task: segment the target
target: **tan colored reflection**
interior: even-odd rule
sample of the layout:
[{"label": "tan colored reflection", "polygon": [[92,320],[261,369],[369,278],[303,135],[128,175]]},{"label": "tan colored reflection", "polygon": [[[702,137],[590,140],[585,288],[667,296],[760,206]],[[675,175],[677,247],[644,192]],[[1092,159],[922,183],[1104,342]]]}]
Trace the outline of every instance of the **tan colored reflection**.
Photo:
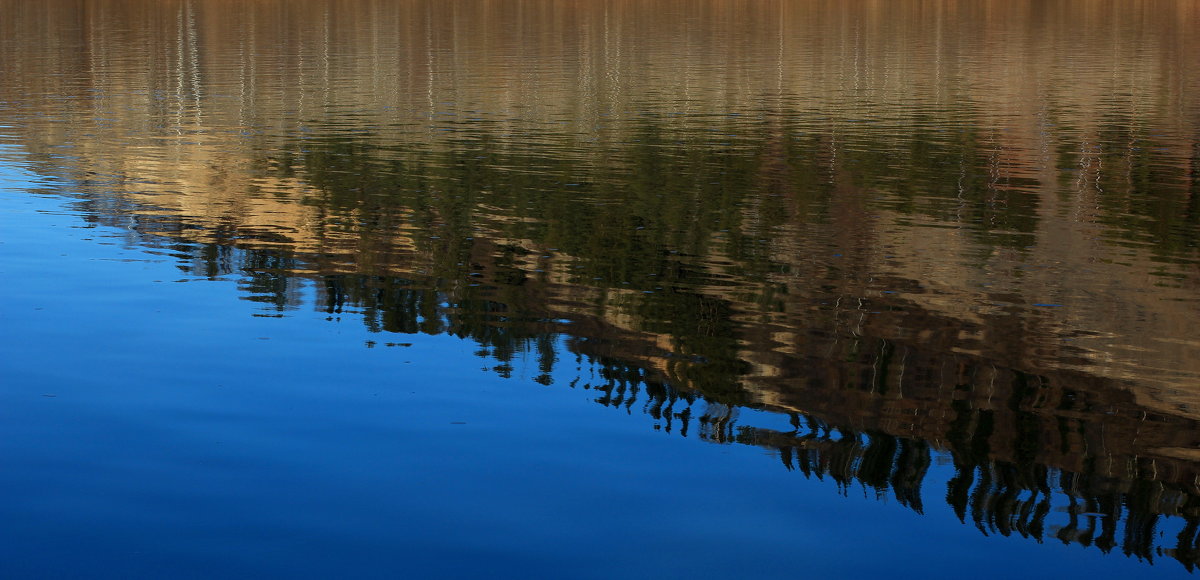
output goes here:
[{"label": "tan colored reflection", "polygon": [[[1200,7],[1193,1],[824,1],[394,2],[376,1],[113,1],[41,3],[0,1],[0,100],[8,127],[48,172],[65,174],[203,225],[222,224],[260,234],[254,244],[266,245],[274,233],[299,252],[342,255],[346,270],[376,260],[377,247],[365,250],[351,214],[327,212],[304,172],[282,176],[278,152],[331,133],[395,147],[448,150],[463,131],[491,136],[502,149],[540,147],[588,166],[619,164],[638,114],[655,113],[679,129],[701,129],[730,113],[791,119],[777,130],[818,133],[828,144],[830,181],[840,184],[822,235],[844,238],[847,258],[874,277],[919,281],[926,291],[902,293],[905,300],[974,328],[936,347],[1033,371],[1076,370],[1127,382],[1147,407],[1195,416],[1200,412],[1200,346],[1192,322],[1198,319],[1196,253],[1165,264],[1150,249],[1106,240],[1100,213],[1105,180],[1134,180],[1130,166],[1103,166],[1104,153],[1138,144],[1110,140],[1105,127],[1133,123],[1138,134],[1152,134],[1180,172],[1193,174],[1199,118]],[[959,215],[919,219],[866,202],[895,192],[860,188],[838,158],[866,131],[903,137],[930,120],[979,130],[1002,199],[1000,183],[1023,179],[1037,200],[1037,226],[1025,251],[981,246]],[[402,273],[421,269],[426,262],[399,207],[389,263],[377,266]],[[775,261],[802,267],[813,228],[798,223],[771,230]],[[802,352],[791,327],[746,350],[763,384],[779,372],[766,351]],[[996,323],[1008,303],[1057,305],[1028,318],[1019,335]],[[632,307],[605,312],[616,326],[638,330]],[[851,308],[839,314],[852,333],[870,323],[868,314]],[[867,296],[874,287],[845,280],[846,296]],[[807,279],[772,279],[803,294]],[[778,384],[763,388],[762,399],[780,398]],[[711,287],[705,291],[735,301],[735,293]],[[892,337],[886,323],[877,323],[876,336]],[[1065,344],[1083,358],[1063,356]],[[747,209],[747,228],[759,217]]]}]

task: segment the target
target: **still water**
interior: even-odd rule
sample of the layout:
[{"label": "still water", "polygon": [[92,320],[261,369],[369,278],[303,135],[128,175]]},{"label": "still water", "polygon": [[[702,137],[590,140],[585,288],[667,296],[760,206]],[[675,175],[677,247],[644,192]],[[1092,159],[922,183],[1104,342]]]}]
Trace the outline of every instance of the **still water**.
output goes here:
[{"label": "still water", "polygon": [[1200,8],[1191,0],[770,1],[704,0],[519,1],[0,1],[0,572],[6,577],[981,577],[1186,577],[1200,561]]}]

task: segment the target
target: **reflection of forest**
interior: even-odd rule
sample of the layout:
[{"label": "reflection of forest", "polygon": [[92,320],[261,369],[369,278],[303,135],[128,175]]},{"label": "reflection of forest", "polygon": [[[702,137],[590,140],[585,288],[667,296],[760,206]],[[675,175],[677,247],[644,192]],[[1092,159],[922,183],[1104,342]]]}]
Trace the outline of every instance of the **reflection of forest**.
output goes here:
[{"label": "reflection of forest", "polygon": [[[1150,559],[1166,555],[1193,566],[1200,519],[1200,355],[1195,333],[1199,223],[1196,73],[1180,63],[1197,52],[1195,4],[1166,2],[1154,11],[1084,2],[1072,9],[1007,0],[915,10],[878,2],[856,11],[835,3],[705,3],[699,26],[685,26],[678,1],[579,3],[517,13],[487,2],[451,10],[439,3],[260,2],[240,13],[223,2],[81,2],[61,12],[32,7],[0,25],[0,102],[39,170],[80,192],[84,214],[171,254],[191,275],[236,277],[247,297],[279,310],[298,305],[301,283],[317,288],[317,307],[391,333],[447,333],[475,340],[506,376],[522,353],[536,353],[542,383],[569,357],[588,362],[598,378],[577,377],[605,406],[642,410],[665,431],[775,449],[787,468],[875,490],[919,511],[930,465],[948,455],[956,470],[945,497],[961,518],[984,531],[1082,543]],[[790,416],[794,430],[765,429],[737,421],[746,407]],[[1155,539],[1164,515],[1186,522],[1177,538]],[[514,44],[510,29],[537,40]]]},{"label": "reflection of forest", "polygon": [[[1191,334],[1197,277],[1199,73],[1191,67],[1200,15],[1195,2],[1121,3],[1012,1],[900,3],[631,1],[455,5],[433,2],[137,2],[101,0],[9,6],[0,25],[0,103],[26,145],[55,173],[74,166],[80,179],[193,220],[189,228],[263,246],[282,242],[302,253],[342,255],[322,267],[409,271],[417,256],[440,255],[473,227],[521,252],[572,256],[544,267],[516,254],[511,267],[605,289],[608,319],[641,320],[655,298],[635,296],[654,287],[642,274],[664,263],[713,300],[763,303],[735,316],[754,316],[784,292],[813,298],[813,280],[833,279],[838,289],[819,298],[897,298],[968,324],[954,348],[1003,354],[1003,364],[1033,372],[1073,369],[1137,384],[1138,401],[1166,413],[1195,405],[1200,345]],[[783,326],[771,351],[792,349],[790,311],[769,315]],[[842,299],[838,312],[848,329],[856,313]],[[722,276],[759,285],[736,291]],[[1062,308],[1024,316],[1042,302]]]},{"label": "reflection of forest", "polygon": [[[781,118],[724,127],[741,135],[736,141],[673,128],[658,116],[639,120],[634,143],[612,151],[604,168],[559,157],[557,146],[511,151],[485,133],[462,138],[447,149],[388,144],[378,135],[312,137],[239,158],[198,146],[192,160],[113,169],[109,157],[97,157],[73,176],[90,189],[113,190],[178,221],[159,227],[144,209],[141,230],[185,235],[194,241],[286,250],[312,258],[312,271],[493,280],[497,302],[552,304],[559,310],[599,316],[615,326],[671,338],[662,348],[754,367],[738,371],[768,385],[796,357],[832,337],[866,335],[974,356],[1033,374],[1077,371],[1119,382],[1142,404],[1158,412],[1196,417],[1200,356],[1189,325],[1200,313],[1195,300],[1198,226],[1190,173],[1196,151],[1150,146],[1105,157],[1106,166],[1150,173],[1142,182],[1120,184],[1099,176],[1111,199],[1116,191],[1131,202],[1080,219],[1070,207],[1082,194],[1056,192],[1052,186],[992,181],[990,155],[970,134],[951,144],[931,138],[885,155],[874,153],[894,146],[888,135],[807,135]],[[527,280],[543,283],[545,296],[533,297]],[[60,172],[47,154],[46,172]]]},{"label": "reflection of forest", "polygon": [[[599,178],[557,199],[551,186],[535,181],[509,184],[510,174],[465,161],[496,158],[469,150],[429,165],[451,170],[411,172],[396,158],[350,142],[310,149],[299,171],[313,193],[306,206],[344,229],[327,239],[293,241],[289,235],[117,203],[121,198],[90,192],[81,203],[92,219],[146,233],[140,242],[167,250],[193,275],[238,277],[246,296],[272,310],[297,306],[301,281],[316,287],[316,306],[340,318],[359,316],[377,332],[447,334],[472,339],[505,377],[527,354],[535,357],[539,382],[549,383],[569,358],[587,362],[570,385],[594,390],[601,405],[647,413],[657,428],[720,443],[750,444],[777,450],[785,467],[846,484],[859,483],[921,511],[927,470],[939,451],[947,453],[959,474],[948,483],[946,498],[961,517],[985,531],[1120,549],[1142,558],[1170,555],[1190,566],[1195,560],[1195,522],[1200,522],[1200,469],[1195,452],[1200,436],[1191,412],[1162,413],[1137,402],[1138,382],[1048,366],[1025,356],[1027,346],[1049,343],[1059,327],[1017,306],[963,319],[912,298],[917,280],[881,279],[896,294],[885,294],[859,278],[862,272],[824,260],[780,262],[757,237],[742,234],[744,211],[721,209],[719,195],[684,196],[689,192],[658,176],[653,187],[637,185],[638,175],[675,175],[721,167],[722,185],[751,192],[762,160],[706,159],[683,172],[634,173],[623,183]],[[791,416],[794,431],[768,429],[737,421],[743,406]],[[1160,517],[1181,516],[1188,525],[1170,547],[1155,538]],[[659,213],[671,205],[685,210],[678,223]],[[640,209],[660,194],[668,197],[659,208]],[[798,256],[813,256],[813,246],[796,245]],[[507,196],[541,190],[517,203]],[[810,202],[835,207],[835,200],[818,198]],[[623,192],[620,204],[599,203]],[[1014,341],[981,340],[985,333]]]}]

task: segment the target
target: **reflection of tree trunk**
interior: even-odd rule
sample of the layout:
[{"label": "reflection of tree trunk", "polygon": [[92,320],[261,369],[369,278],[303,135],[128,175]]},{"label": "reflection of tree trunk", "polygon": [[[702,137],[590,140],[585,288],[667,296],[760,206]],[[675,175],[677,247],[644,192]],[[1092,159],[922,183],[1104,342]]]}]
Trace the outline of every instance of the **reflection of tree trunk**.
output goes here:
[{"label": "reflection of tree trunk", "polygon": [[[1193,137],[1191,145],[1192,153],[1189,160],[1188,172],[1190,184],[1187,192],[1184,215],[1184,222],[1192,224],[1200,224],[1200,137]],[[1200,119],[1197,119],[1197,125],[1200,126]]]}]

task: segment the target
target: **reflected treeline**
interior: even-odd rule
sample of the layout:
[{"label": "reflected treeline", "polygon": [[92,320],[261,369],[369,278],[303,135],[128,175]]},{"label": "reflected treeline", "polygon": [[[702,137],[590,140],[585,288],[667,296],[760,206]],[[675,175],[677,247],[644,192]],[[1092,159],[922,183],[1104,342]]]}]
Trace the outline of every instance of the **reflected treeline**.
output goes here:
[{"label": "reflected treeline", "polygon": [[[936,460],[954,466],[943,497],[959,517],[984,532],[1082,544],[1146,559],[1175,558],[1191,568],[1196,562],[1200,470],[1191,451],[1200,446],[1200,432],[1192,419],[1145,407],[1135,399],[1138,383],[1039,365],[1028,349],[1045,347],[1063,334],[1056,320],[1019,305],[963,316],[923,305],[922,281],[879,272],[873,262],[880,235],[870,218],[880,212],[959,224],[991,224],[963,229],[974,252],[1022,251],[1046,217],[1034,196],[991,179],[989,153],[972,137],[954,143],[914,138],[910,154],[884,139],[853,147],[788,126],[789,119],[766,116],[756,123],[717,127],[718,136],[674,128],[654,115],[642,118],[638,138],[590,163],[557,155],[555,146],[514,151],[481,134],[462,138],[446,149],[390,146],[377,136],[309,138],[256,161],[263,179],[306,183],[302,197],[280,196],[283,205],[300,204],[315,216],[311,232],[256,226],[245,216],[215,220],[163,211],[108,192],[113,182],[67,174],[82,189],[81,210],[90,220],[130,231],[131,240],[174,257],[188,275],[235,278],[242,293],[271,312],[303,306],[306,287],[315,292],[314,305],[331,317],[360,319],[373,333],[448,334],[476,342],[495,373],[589,389],[599,405],[646,414],[655,429],[714,442],[748,444],[773,450],[787,469],[835,482],[846,493],[856,486],[921,512],[937,493],[926,489]],[[1172,194],[1182,175],[1167,172],[1146,185],[1162,192],[1130,190],[1130,199],[1151,198],[1186,217],[1187,196]],[[792,429],[766,428],[740,418],[747,407],[788,417]],[[1087,365],[1081,348],[1059,347],[1050,358]],[[1161,528],[1180,528],[1172,541],[1158,539]]]},{"label": "reflected treeline", "polygon": [[1195,566],[1200,525],[1200,358],[1196,338],[1200,219],[1194,2],[1043,2],[1006,0],[912,3],[653,1],[479,3],[277,2],[272,3],[81,1],[33,6],[0,0],[13,18],[0,22],[0,104],[34,171],[57,179],[91,222],[120,227],[132,242],[175,260],[185,275],[229,279],[269,317],[304,307],[381,334],[373,347],[401,344],[403,334],[447,334],[473,341],[494,373],[583,390],[607,409],[643,414],[655,430],[716,443],[754,445],[777,455],[785,468],[924,511],[942,495],[960,519],[986,533],[1062,541]]},{"label": "reflected treeline", "polygon": [[[735,315],[740,306],[707,298],[677,279],[670,290],[652,293],[663,326],[620,327],[597,310],[579,307],[605,288],[513,270],[514,248],[477,237],[459,249],[453,270],[406,276],[329,273],[319,265],[326,258],[240,243],[235,229],[206,231],[204,236],[229,235],[225,243],[193,242],[180,218],[152,214],[104,197],[82,201],[92,220],[129,229],[131,240],[176,258],[189,274],[237,279],[243,292],[273,311],[303,306],[303,287],[315,290],[314,305],[331,317],[359,317],[372,331],[389,334],[450,334],[475,342],[495,373],[591,392],[590,399],[608,408],[645,415],[654,430],[715,443],[752,445],[773,451],[786,469],[835,483],[844,494],[860,489],[921,512],[941,495],[960,519],[983,532],[1092,546],[1147,560],[1176,559],[1190,569],[1198,562],[1197,531],[1200,527],[1200,469],[1190,457],[1171,457],[1171,450],[1190,451],[1200,445],[1195,421],[1148,412],[1114,381],[1068,373],[1044,377],[996,367],[990,360],[867,335],[851,336],[813,318],[810,333],[824,336],[805,353],[792,353],[772,376],[756,376],[743,354],[753,335]],[[925,312],[921,323],[930,328],[959,323]],[[953,466],[952,477],[936,475],[935,463]],[[666,323],[686,313],[694,317],[688,325]],[[684,259],[665,251],[663,263]],[[781,420],[791,428],[760,425]]]},{"label": "reflected treeline", "polygon": [[[193,241],[292,250],[305,255],[314,271],[427,276],[454,286],[493,280],[487,299],[506,304],[524,300],[525,281],[541,279],[555,289],[539,299],[566,295],[631,330],[671,336],[680,355],[744,369],[743,319],[765,319],[777,338],[755,338],[757,351],[795,350],[808,312],[846,333],[862,318],[907,305],[969,323],[974,335],[963,339],[1022,369],[1076,368],[1113,379],[1156,385],[1143,402],[1160,402],[1200,376],[1189,320],[1196,318],[1197,142],[1192,2],[1108,3],[1066,0],[1052,10],[1029,0],[871,4],[654,0],[462,6],[423,1],[402,3],[300,1],[232,6],[220,1],[78,1],[14,8],[2,26],[0,103],[38,168],[181,215]],[[287,264],[263,263],[247,290],[281,306],[279,277]]]},{"label": "reflected treeline", "polygon": [[[786,469],[835,482],[844,494],[860,488],[883,500],[889,498],[920,513],[927,502],[940,495],[962,521],[985,533],[1092,547],[1148,561],[1173,558],[1192,571],[1198,562],[1197,533],[1200,522],[1200,488],[1193,462],[1137,456],[1138,436],[1147,439],[1142,445],[1196,445],[1193,423],[1161,417],[1107,420],[1131,410],[1114,408],[1087,419],[1071,402],[1083,396],[1065,388],[1051,420],[1060,426],[1062,447],[1090,438],[1098,446],[1076,451],[1079,457],[1069,465],[1042,462],[1046,437],[1039,433],[1048,417],[1020,409],[1046,401],[1047,392],[1061,388],[1041,378],[1011,372],[1013,391],[1024,393],[1009,401],[1010,412],[972,407],[967,398],[953,400],[950,430],[930,440],[884,432],[887,422],[880,416],[860,415],[849,424],[832,422],[816,413],[786,412],[791,430],[741,424],[739,407],[705,394],[679,390],[649,377],[643,369],[603,357],[589,358],[591,372],[581,385],[599,392],[595,402],[628,412],[639,408],[654,421],[654,428],[717,443],[754,445],[775,451]],[[947,480],[929,473],[934,462],[950,464],[954,472]],[[1132,441],[1123,438],[1124,428],[1132,421],[1140,422]],[[1121,434],[1096,439],[1097,432],[1109,428]],[[957,385],[955,392],[968,392],[983,385]],[[889,404],[882,395],[875,395],[877,405]],[[840,393],[826,392],[825,397],[838,399]]]},{"label": "reflected treeline", "polygon": [[[360,271],[414,272],[476,288],[505,304],[551,300],[563,294],[603,318],[623,317],[631,330],[672,337],[670,351],[728,366],[726,376],[743,374],[749,318],[777,337],[756,337],[760,353],[779,349],[778,336],[832,325],[842,332],[869,314],[881,337],[900,338],[894,328],[930,330],[928,316],[938,321],[943,347],[969,342],[1013,368],[1086,367],[1125,380],[1151,366],[1169,367],[1188,357],[1153,348],[1131,373],[1115,353],[1069,342],[1087,334],[1125,336],[1131,348],[1186,338],[1186,329],[1166,327],[1192,314],[1193,266],[1197,259],[1192,186],[1200,159],[1181,160],[1170,146],[1140,147],[1104,158],[1107,165],[1153,165],[1157,175],[1109,191],[1125,191],[1128,204],[1094,220],[1114,222],[1106,237],[1155,240],[1137,247],[1136,259],[1095,248],[1064,252],[1092,230],[1064,208],[1049,208],[1044,185],[995,175],[995,145],[969,130],[935,136],[916,131],[902,138],[871,132],[838,137],[806,132],[796,116],[763,114],[759,120],[716,121],[705,131],[682,129],[652,114],[638,120],[637,138],[583,161],[559,154],[567,145],[513,149],[483,133],[461,136],[449,149],[391,146],[378,137],[308,139],[263,165],[278,168],[279,180],[300,177],[313,188],[301,202],[317,214],[317,232],[282,232],[282,237],[334,254]],[[1070,307],[1070,321],[1035,311],[1045,305]],[[1161,289],[1147,301],[1143,279],[1149,275]],[[1102,300],[1072,300],[1080,291],[1102,295]],[[1135,313],[1142,309],[1154,311],[1158,325]],[[1098,307],[1108,302],[1130,304],[1114,311]],[[1165,220],[1147,219],[1150,213],[1173,216]],[[1105,195],[1105,204],[1123,196]]]}]

